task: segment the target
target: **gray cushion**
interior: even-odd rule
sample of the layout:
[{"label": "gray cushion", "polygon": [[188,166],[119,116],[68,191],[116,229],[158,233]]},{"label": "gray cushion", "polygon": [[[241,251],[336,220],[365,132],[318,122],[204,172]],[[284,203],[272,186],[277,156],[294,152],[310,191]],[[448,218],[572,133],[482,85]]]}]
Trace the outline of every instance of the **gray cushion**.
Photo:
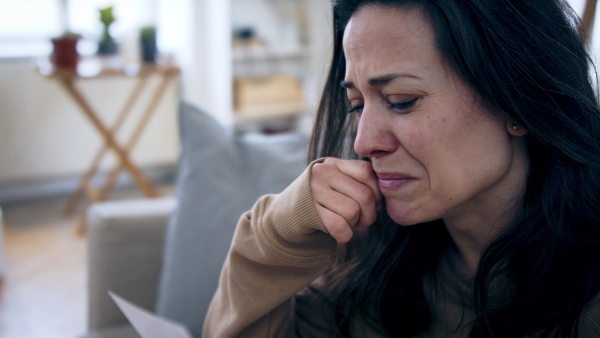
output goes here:
[{"label": "gray cushion", "polygon": [[164,237],[169,217],[175,208],[176,202],[172,196],[155,199],[139,199],[108,201],[93,204],[87,211],[88,243],[88,327],[92,332],[117,324],[124,324],[128,321],[107,293],[111,291],[146,309],[154,309],[162,261]]},{"label": "gray cushion", "polygon": [[180,134],[182,146],[176,188],[177,207],[170,220],[166,236],[165,249],[156,312],[161,315],[187,325],[194,336],[200,337],[205,314],[217,286],[221,268],[227,254],[236,224],[241,214],[248,210],[261,195],[280,192],[296,178],[306,167],[307,136],[297,133],[269,136],[253,134],[235,138],[212,118],[196,108],[183,103],[179,111]]},{"label": "gray cushion", "polygon": [[140,338],[140,336],[137,332],[130,324],[125,324],[120,326],[113,326],[100,331],[93,332],[79,338]]}]

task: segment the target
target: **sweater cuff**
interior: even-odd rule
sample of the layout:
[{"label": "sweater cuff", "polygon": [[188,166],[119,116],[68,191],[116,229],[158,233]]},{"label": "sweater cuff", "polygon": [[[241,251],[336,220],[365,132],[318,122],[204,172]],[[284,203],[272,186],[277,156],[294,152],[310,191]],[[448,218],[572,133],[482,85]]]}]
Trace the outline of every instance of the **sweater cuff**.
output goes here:
[{"label": "sweater cuff", "polygon": [[311,169],[316,163],[320,163],[325,159],[319,159],[312,162],[304,172],[287,188],[279,195],[259,201],[265,203],[261,230],[268,245],[290,259],[298,261],[330,259],[337,252],[337,243],[334,238],[329,235],[322,222],[314,205],[310,184],[311,174]]}]

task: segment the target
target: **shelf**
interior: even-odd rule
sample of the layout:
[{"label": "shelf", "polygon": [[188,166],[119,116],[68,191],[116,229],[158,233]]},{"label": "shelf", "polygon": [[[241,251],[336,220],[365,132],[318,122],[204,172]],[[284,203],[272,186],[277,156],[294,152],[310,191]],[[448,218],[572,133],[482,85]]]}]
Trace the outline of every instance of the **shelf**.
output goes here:
[{"label": "shelf", "polygon": [[288,51],[272,51],[249,49],[238,49],[234,48],[233,53],[233,59],[234,63],[263,62],[293,61],[304,61],[309,60],[310,54],[308,50],[304,49]]},{"label": "shelf", "polygon": [[255,121],[276,118],[294,117],[305,114],[306,109],[306,105],[302,100],[297,102],[280,102],[268,103],[257,105],[248,106],[241,110],[235,112],[235,116],[236,122]]},{"label": "shelf", "polygon": [[40,74],[46,77],[57,78],[80,78],[84,79],[88,78],[111,77],[121,77],[123,76],[132,78],[137,76],[157,73],[172,74],[177,74],[181,71],[178,67],[171,63],[153,64],[146,64],[130,63],[124,64],[116,60],[118,62],[108,63],[104,59],[99,57],[87,58],[79,61],[76,69],[61,69],[54,66],[48,57],[43,57],[35,59],[34,63],[37,70]]},{"label": "shelf", "polygon": [[299,119],[306,115],[308,110],[304,85],[310,78],[315,50],[308,25],[316,19],[309,12],[310,4],[307,0],[289,1],[255,0],[238,0],[233,7],[233,25],[232,58],[234,119],[237,129],[284,129],[297,123]]}]

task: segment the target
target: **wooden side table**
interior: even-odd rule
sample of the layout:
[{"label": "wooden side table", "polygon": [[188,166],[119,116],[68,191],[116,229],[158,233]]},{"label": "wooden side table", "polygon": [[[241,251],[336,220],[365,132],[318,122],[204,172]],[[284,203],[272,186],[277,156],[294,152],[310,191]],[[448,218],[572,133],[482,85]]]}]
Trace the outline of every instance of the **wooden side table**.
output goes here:
[{"label": "wooden side table", "polygon": [[[121,170],[126,169],[144,195],[151,198],[158,197],[158,193],[152,183],[130,157],[131,152],[163,97],[170,83],[180,73],[180,69],[171,63],[163,64],[157,64],[131,65],[127,67],[103,67],[98,60],[96,64],[90,63],[87,68],[81,66],[76,70],[55,69],[48,61],[37,61],[36,65],[40,74],[50,79],[58,81],[69,96],[77,105],[103,139],[104,144],[97,152],[87,171],[82,176],[78,186],[69,199],[64,212],[69,214],[73,212],[84,194],[85,194],[94,202],[105,200],[112,189]],[[111,126],[105,125],[76,85],[77,81],[84,79],[104,78],[102,77],[124,77],[133,78],[137,80],[124,105]],[[160,82],[152,94],[151,99],[143,112],[127,142],[123,145],[117,142],[116,135],[139,98],[151,76],[160,76]],[[96,175],[103,157],[109,150],[114,152],[118,159],[118,163],[109,173],[105,181],[99,189],[92,186],[91,180]]]}]

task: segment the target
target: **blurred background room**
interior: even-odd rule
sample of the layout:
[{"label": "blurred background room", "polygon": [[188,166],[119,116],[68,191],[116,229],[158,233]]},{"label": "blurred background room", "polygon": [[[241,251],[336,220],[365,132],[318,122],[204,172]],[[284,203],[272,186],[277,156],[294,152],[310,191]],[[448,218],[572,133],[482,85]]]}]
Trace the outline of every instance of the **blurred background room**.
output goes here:
[{"label": "blurred background room", "polygon": [[[86,211],[93,202],[173,196],[181,147],[178,116],[179,103],[185,102],[205,111],[232,135],[274,135],[294,132],[308,135],[324,81],[331,51],[330,5],[328,0],[0,0],[0,221],[0,338],[28,338],[81,337],[87,333],[87,256]],[[587,0],[571,0],[573,7],[581,16]],[[74,60],[59,50],[70,45],[76,52]]]},{"label": "blurred background room", "polygon": [[[327,63],[330,42],[329,3],[321,0],[33,0],[0,0],[0,207],[2,211],[3,234],[0,238],[0,337],[75,337],[86,333],[86,258],[85,211],[94,198],[111,200],[145,197],[153,192],[160,196],[173,194],[173,182],[180,149],[177,115],[178,103],[184,101],[203,109],[233,133],[276,133],[296,129],[308,131]],[[103,150],[106,130],[126,154],[127,159],[152,185],[151,192],[139,186],[128,169],[118,171],[113,188],[103,194],[101,187],[121,158],[110,146]],[[55,65],[53,40],[75,38],[78,57],[74,75],[68,66]],[[141,38],[154,35],[157,54],[145,58]],[[82,174],[93,173],[77,197],[72,194],[82,186]]]}]

